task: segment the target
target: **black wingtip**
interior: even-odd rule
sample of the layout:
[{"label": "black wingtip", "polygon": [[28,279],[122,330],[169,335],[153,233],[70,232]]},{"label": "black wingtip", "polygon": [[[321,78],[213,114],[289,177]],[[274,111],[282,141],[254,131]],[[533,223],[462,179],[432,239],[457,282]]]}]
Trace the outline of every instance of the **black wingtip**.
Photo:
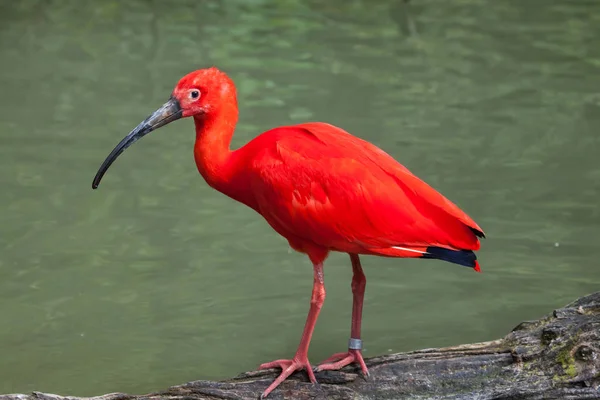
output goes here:
[{"label": "black wingtip", "polygon": [[482,238],[486,238],[485,233],[477,229],[469,227],[469,228],[477,237]]}]

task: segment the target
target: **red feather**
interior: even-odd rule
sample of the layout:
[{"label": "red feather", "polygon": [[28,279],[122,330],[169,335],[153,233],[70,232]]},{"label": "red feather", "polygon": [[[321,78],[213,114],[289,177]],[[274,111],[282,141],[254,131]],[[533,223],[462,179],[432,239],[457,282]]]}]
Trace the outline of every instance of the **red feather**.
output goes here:
[{"label": "red feather", "polygon": [[344,252],[404,257],[421,256],[426,247],[431,246],[465,250],[478,250],[481,243],[473,230],[483,233],[480,227],[467,215],[451,202],[413,174],[381,149],[334,126],[323,123],[307,123],[298,125],[275,128],[264,133],[236,152],[246,169],[242,173],[250,186],[254,199],[244,201],[263,215],[274,229],[288,239],[293,247],[301,251],[306,247],[320,247]]}]

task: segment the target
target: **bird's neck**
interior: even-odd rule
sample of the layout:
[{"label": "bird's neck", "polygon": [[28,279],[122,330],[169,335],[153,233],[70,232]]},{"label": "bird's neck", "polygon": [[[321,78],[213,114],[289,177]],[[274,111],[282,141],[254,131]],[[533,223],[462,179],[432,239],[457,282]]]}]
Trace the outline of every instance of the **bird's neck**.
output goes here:
[{"label": "bird's neck", "polygon": [[235,163],[233,153],[230,148],[230,145],[237,121],[238,115],[237,104],[233,104],[224,107],[217,113],[204,118],[194,117],[196,133],[196,139],[194,149],[194,154],[197,167],[199,172],[210,186],[231,197],[238,197],[233,193],[235,184],[233,181],[235,169]]}]

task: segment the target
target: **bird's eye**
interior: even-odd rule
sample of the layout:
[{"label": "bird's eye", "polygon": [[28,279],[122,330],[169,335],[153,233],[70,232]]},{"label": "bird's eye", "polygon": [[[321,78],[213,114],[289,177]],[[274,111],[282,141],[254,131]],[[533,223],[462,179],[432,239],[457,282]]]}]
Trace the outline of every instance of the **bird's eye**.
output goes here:
[{"label": "bird's eye", "polygon": [[190,93],[190,98],[194,99],[198,99],[200,96],[200,92],[197,90],[192,90]]}]

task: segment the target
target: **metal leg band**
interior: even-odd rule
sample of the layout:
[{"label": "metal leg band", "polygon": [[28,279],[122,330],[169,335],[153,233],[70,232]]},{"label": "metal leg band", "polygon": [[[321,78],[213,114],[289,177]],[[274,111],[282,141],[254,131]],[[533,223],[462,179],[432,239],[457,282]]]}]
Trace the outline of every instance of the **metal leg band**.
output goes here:
[{"label": "metal leg band", "polygon": [[350,338],[348,344],[348,348],[351,350],[362,350],[362,339]]}]

